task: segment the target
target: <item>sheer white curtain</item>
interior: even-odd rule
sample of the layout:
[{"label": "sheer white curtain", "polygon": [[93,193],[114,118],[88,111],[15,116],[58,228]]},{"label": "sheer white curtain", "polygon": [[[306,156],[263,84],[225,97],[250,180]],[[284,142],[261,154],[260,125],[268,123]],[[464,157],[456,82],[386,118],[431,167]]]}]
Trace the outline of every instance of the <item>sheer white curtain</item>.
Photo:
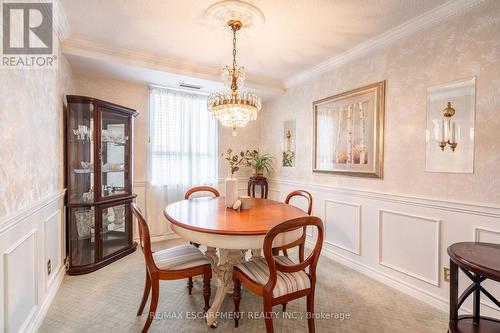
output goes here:
[{"label": "sheer white curtain", "polygon": [[217,149],[218,145],[217,122],[211,116],[207,109],[207,96],[153,87],[150,90],[150,141],[148,158],[150,190],[150,201],[148,205],[155,217],[159,211],[159,217],[166,204],[182,199],[186,190],[190,187],[198,185],[209,185],[213,186],[217,185],[218,153]]},{"label": "sheer white curtain", "polygon": [[191,94],[167,89],[151,88],[150,119],[151,123],[150,130],[150,163],[151,167],[150,180],[152,185],[188,186],[206,184],[214,184],[217,179],[217,123],[211,116],[207,109],[207,99],[205,95]]}]

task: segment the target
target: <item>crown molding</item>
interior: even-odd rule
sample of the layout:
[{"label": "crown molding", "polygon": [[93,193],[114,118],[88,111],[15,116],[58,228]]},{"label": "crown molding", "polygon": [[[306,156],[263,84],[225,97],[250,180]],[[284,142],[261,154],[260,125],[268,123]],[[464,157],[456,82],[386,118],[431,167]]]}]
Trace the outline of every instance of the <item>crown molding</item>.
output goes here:
[{"label": "crown molding", "polygon": [[[116,63],[120,63],[180,75],[219,82],[220,80],[220,68],[197,63],[189,62],[176,58],[156,54],[149,52],[118,47],[113,45],[96,42],[80,37],[71,37],[62,43],[62,50],[64,54],[71,55],[103,61]],[[266,89],[280,94],[284,92],[283,83],[280,81],[253,75],[247,73],[245,85],[250,88],[259,89]]]},{"label": "crown molding", "polygon": [[[59,0],[53,0],[54,6],[54,13],[55,31],[58,37],[62,42],[62,51],[66,54],[103,61],[135,66],[180,75],[218,82],[220,81],[220,68],[203,64],[185,61],[181,59],[162,55],[158,55],[148,51],[129,49],[86,39],[80,36],[73,36],[69,38],[70,32],[70,27],[62,6]],[[355,59],[365,55],[409,35],[442,22],[448,19],[459,15],[482,3],[491,0],[450,0],[442,5],[372,38],[307,70],[301,72],[283,81],[247,74],[246,86],[255,89],[264,89],[274,93],[282,94],[285,90],[343,65]]]},{"label": "crown molding", "polygon": [[[38,2],[42,4],[42,10],[49,15],[52,14],[53,31],[55,35],[60,41],[64,41],[66,39],[70,36],[71,32],[70,26],[66,15],[60,0],[53,0],[48,2],[46,1],[38,0]],[[49,5],[52,4],[52,10],[51,12]]]},{"label": "crown molding", "polygon": [[368,53],[394,42],[404,37],[426,28],[433,26],[455,16],[462,14],[475,6],[489,0],[450,0],[442,5],[410,20],[356,46],[309,69],[299,73],[284,81],[284,87],[287,89],[315,77],[332,70]]},{"label": "crown molding", "polygon": [[70,37],[71,29],[65,12],[61,3],[60,0],[53,0],[54,8],[54,13],[53,11],[54,19],[54,29],[57,36],[60,41],[63,41]]}]

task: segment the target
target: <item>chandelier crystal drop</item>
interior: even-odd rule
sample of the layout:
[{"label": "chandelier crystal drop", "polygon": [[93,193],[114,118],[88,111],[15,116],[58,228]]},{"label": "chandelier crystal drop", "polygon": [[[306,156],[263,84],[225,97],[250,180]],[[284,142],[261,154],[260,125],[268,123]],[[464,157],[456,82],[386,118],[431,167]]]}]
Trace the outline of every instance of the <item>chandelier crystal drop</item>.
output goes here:
[{"label": "chandelier crystal drop", "polygon": [[249,92],[241,92],[237,90],[243,86],[245,78],[244,67],[237,66],[236,61],[236,32],[241,29],[242,23],[238,20],[231,20],[227,23],[233,33],[233,62],[232,67],[226,66],[222,72],[222,80],[226,86],[230,88],[230,92],[219,92],[210,95],[207,103],[208,109],[214,118],[220,121],[223,126],[233,128],[233,136],[235,136],[237,128],[245,127],[249,121],[257,119],[257,114],[261,108],[261,100],[259,96]]}]

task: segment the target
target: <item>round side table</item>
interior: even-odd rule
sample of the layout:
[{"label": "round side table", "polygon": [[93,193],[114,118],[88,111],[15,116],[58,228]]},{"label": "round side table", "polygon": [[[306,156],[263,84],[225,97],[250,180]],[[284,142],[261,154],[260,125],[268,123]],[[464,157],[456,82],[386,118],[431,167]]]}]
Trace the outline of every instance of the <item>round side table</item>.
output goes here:
[{"label": "round side table", "polygon": [[[487,317],[480,316],[480,294],[482,293],[493,302],[496,306],[500,308],[500,302],[485,289],[480,284],[487,279],[491,279],[500,282],[500,244],[483,243],[475,242],[462,242],[451,245],[447,251],[450,257],[450,310],[449,333],[487,333],[500,332],[500,320]],[[458,279],[459,267],[473,283],[458,297]],[[473,315],[458,315],[458,311],[462,304],[472,293],[473,297]]]},{"label": "round side table", "polygon": [[268,185],[267,178],[262,176],[251,176],[248,182],[247,193],[248,196],[255,197],[255,187],[260,185],[261,189],[261,198],[266,199],[267,199],[268,195]]}]

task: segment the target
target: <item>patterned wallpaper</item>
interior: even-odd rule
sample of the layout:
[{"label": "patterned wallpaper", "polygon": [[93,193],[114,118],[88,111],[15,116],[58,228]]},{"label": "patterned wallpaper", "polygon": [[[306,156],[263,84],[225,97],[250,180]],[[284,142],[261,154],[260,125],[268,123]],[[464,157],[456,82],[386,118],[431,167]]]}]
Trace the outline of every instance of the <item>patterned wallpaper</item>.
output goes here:
[{"label": "patterned wallpaper", "polygon": [[73,91],[70,67],[63,55],[59,54],[59,62],[57,70],[0,70],[0,81],[3,85],[0,94],[0,218],[7,216],[38,201],[54,193],[62,190],[64,186],[63,159],[63,95]]},{"label": "patterned wallpaper", "polygon": [[[296,168],[283,168],[276,163],[273,178],[309,182],[326,185],[452,200],[500,204],[500,198],[500,112],[500,1],[486,1],[465,13],[403,38],[308,81],[288,89],[283,96],[267,102],[261,115],[261,148],[279,156],[283,122],[290,119],[296,119],[298,137],[296,163]],[[384,179],[378,180],[312,173],[312,102],[316,100],[376,82],[386,79],[386,109]],[[474,174],[426,173],[425,166],[426,89],[431,86],[477,75],[476,138]]]},{"label": "patterned wallpaper", "polygon": [[[134,181],[146,181],[147,177],[146,173],[147,169],[146,165],[148,144],[149,112],[149,90],[146,84],[85,75],[79,73],[75,73],[74,78],[77,94],[94,97],[136,109],[139,113],[135,121],[134,140]],[[259,128],[259,121],[252,122],[245,128],[239,129],[236,137],[232,137],[232,130],[219,126],[219,154],[226,151],[229,147],[235,151],[258,148],[260,135]],[[219,159],[219,178],[225,178],[230,171],[223,159]],[[239,177],[244,177],[250,173],[250,169],[244,168],[238,174]]]}]

